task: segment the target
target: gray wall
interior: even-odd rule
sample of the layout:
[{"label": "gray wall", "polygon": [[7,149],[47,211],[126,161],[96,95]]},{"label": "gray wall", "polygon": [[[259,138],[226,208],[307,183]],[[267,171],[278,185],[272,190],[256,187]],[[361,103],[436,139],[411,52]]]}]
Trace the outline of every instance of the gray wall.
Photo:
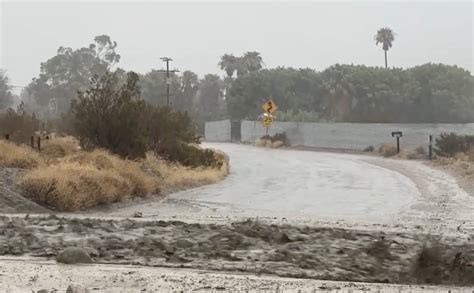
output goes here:
[{"label": "gray wall", "polygon": [[231,140],[231,124],[230,120],[223,120],[219,121],[205,122],[205,141],[214,142],[230,142]]},{"label": "gray wall", "polygon": [[[443,132],[455,132],[459,134],[465,134],[474,135],[474,124],[392,124],[348,123],[307,123],[285,122],[275,122],[269,131],[270,135],[280,132],[286,132],[292,146],[300,146],[332,148],[361,150],[370,145],[376,147],[383,143],[394,143],[396,139],[391,137],[391,131],[402,131],[401,147],[414,148],[421,145],[427,145],[430,134],[436,136]],[[242,121],[241,130],[242,142],[254,142],[259,138],[265,134],[265,130],[259,121]]]}]

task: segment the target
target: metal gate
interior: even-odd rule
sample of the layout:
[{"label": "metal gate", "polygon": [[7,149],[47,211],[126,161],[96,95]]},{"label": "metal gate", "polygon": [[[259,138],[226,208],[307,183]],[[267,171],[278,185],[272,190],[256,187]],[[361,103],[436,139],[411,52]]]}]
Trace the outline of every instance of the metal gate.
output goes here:
[{"label": "metal gate", "polygon": [[231,142],[240,142],[241,140],[241,121],[239,120],[232,120],[231,123]]}]

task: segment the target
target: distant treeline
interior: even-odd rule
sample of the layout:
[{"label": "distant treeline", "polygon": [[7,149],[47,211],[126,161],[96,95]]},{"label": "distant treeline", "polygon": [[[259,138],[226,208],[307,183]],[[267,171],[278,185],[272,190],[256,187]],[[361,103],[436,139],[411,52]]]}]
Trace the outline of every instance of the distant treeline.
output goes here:
[{"label": "distant treeline", "polygon": [[[407,69],[372,67],[349,65],[335,65],[323,70],[283,68],[263,69],[263,60],[258,52],[247,52],[242,56],[224,55],[218,64],[225,74],[223,78],[214,74],[208,74],[201,77],[190,71],[171,75],[170,84],[172,107],[180,111],[186,111],[199,126],[205,121],[228,118],[237,119],[256,119],[261,113],[261,104],[270,97],[278,104],[277,119],[291,121],[381,122],[459,123],[474,122],[474,79],[469,72],[459,67],[440,64],[427,64]],[[57,117],[70,110],[71,101],[77,98],[77,92],[87,90],[94,75],[100,76],[113,71],[119,77],[126,78],[127,72],[117,67],[121,58],[117,51],[117,43],[112,41],[109,36],[103,35],[95,38],[93,43],[86,47],[76,49],[60,47],[56,55],[41,64],[41,73],[20,93],[26,111],[33,112],[40,118]],[[166,85],[165,74],[156,70],[143,74],[138,74],[139,80],[140,97],[150,104],[162,106],[166,105]],[[14,99],[6,74],[0,71],[0,108],[9,107]]]},{"label": "distant treeline", "polygon": [[284,120],[297,121],[375,122],[382,123],[389,122],[412,123],[459,123],[474,122],[474,79],[469,72],[458,67],[439,64],[427,64],[406,69],[384,69],[386,68],[336,64],[320,72],[310,69],[277,68],[261,70],[237,77],[230,85],[230,89],[226,99],[229,115],[234,118],[255,118],[261,112],[260,105],[265,99],[272,97],[280,109],[280,118]]}]

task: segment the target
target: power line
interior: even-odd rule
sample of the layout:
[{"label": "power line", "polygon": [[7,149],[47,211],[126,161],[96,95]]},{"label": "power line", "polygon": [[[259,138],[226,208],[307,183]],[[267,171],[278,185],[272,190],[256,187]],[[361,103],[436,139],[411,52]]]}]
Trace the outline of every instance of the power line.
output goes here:
[{"label": "power line", "polygon": [[158,72],[166,72],[166,76],[167,92],[167,106],[169,107],[171,106],[170,99],[170,82],[171,84],[170,76],[170,72],[173,73],[180,72],[177,69],[169,70],[169,62],[174,60],[168,57],[161,57],[160,59],[166,63],[166,70],[158,70]]}]

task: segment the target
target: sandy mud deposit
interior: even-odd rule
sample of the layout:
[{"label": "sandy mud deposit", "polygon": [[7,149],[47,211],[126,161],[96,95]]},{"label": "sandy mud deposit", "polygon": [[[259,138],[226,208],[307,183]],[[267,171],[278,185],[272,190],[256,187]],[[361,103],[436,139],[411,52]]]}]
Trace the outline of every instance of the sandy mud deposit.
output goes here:
[{"label": "sandy mud deposit", "polygon": [[270,274],[278,276],[343,281],[419,284],[441,284],[474,285],[474,244],[471,238],[465,239],[406,233],[388,233],[373,231],[351,230],[333,228],[299,227],[287,225],[269,225],[250,220],[229,225],[203,224],[190,224],[178,221],[134,221],[129,219],[117,221],[94,219],[75,219],[50,217],[0,217],[0,255],[10,255],[55,258],[65,247],[83,247],[97,263],[234,271],[242,271],[259,274]]}]

